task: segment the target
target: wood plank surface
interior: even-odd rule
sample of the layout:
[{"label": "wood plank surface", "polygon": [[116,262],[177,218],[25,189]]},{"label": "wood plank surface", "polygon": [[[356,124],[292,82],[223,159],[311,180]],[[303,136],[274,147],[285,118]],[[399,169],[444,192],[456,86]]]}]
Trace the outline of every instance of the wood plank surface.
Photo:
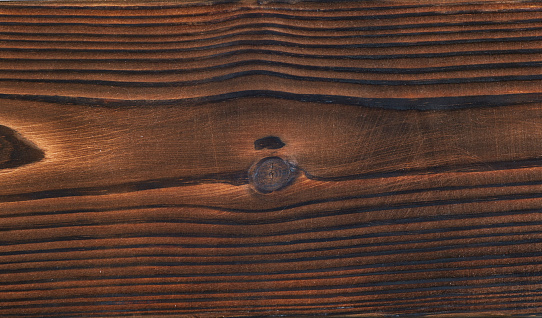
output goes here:
[{"label": "wood plank surface", "polygon": [[0,317],[132,317],[145,316],[218,317],[261,316],[474,314],[527,315],[542,314],[542,3],[535,1],[178,1],[0,2]]}]

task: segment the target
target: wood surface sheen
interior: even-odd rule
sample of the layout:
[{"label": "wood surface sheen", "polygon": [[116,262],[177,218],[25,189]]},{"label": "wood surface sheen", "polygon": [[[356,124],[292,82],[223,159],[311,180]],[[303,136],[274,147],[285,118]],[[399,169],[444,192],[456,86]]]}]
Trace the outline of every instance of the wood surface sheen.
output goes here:
[{"label": "wood surface sheen", "polygon": [[[482,314],[529,315],[542,313],[542,3],[535,1],[248,1],[169,1],[1,2],[0,7],[0,317],[95,317],[174,316],[199,317],[434,314]],[[268,157],[276,158],[262,170],[282,165],[282,173],[264,194],[255,188],[255,164]]]}]

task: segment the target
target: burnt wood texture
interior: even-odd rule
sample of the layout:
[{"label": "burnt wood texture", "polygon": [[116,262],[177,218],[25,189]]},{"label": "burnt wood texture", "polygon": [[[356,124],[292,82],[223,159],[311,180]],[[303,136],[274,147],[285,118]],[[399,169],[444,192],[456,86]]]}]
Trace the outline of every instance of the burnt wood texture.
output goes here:
[{"label": "burnt wood texture", "polygon": [[434,314],[495,314],[528,315],[542,312],[542,4],[537,1],[175,1],[95,1],[79,2],[0,2],[0,317],[91,317],[176,316],[199,317]]}]

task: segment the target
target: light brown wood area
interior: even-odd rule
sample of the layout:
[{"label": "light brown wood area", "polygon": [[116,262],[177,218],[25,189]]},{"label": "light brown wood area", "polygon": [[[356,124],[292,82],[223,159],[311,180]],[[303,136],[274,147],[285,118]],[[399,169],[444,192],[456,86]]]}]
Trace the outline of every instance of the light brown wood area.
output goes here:
[{"label": "light brown wood area", "polygon": [[428,2],[416,1],[140,1],[0,2],[0,317],[204,317],[354,315],[533,315],[542,313],[542,4],[535,1]]}]

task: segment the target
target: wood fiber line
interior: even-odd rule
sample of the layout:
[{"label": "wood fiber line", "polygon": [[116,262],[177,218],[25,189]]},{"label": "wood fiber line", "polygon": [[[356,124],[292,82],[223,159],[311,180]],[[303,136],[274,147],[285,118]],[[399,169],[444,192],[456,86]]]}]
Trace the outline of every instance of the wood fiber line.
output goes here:
[{"label": "wood fiber line", "polygon": [[490,314],[531,315],[541,313],[542,293],[542,75],[542,5],[536,1],[263,1],[138,1],[85,1],[1,2],[0,11],[0,316],[5,317],[230,317],[257,316]]}]

